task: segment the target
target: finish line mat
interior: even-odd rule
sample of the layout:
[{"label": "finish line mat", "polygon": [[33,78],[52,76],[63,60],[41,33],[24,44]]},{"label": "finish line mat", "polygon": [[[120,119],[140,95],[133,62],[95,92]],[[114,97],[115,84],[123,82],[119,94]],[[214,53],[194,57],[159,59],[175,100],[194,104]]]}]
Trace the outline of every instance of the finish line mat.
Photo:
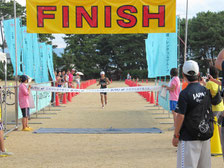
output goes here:
[{"label": "finish line mat", "polygon": [[162,133],[162,130],[161,130],[157,128],[111,128],[107,129],[99,128],[41,128],[39,129],[34,131],[33,133],[38,134],[124,134],[141,133]]}]

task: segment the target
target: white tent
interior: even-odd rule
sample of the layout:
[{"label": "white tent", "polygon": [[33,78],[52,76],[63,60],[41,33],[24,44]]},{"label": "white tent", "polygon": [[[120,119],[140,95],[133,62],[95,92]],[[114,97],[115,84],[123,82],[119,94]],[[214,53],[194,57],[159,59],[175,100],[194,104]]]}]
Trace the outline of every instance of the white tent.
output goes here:
[{"label": "white tent", "polygon": [[6,62],[7,60],[6,54],[5,53],[1,53],[0,51],[0,61],[2,62]]}]

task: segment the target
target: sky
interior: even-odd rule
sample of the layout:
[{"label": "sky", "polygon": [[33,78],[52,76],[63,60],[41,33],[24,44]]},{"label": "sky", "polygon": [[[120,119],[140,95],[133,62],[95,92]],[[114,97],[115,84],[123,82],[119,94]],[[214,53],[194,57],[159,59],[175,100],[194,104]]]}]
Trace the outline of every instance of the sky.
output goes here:
[{"label": "sky", "polygon": [[[189,0],[189,18],[195,17],[196,13],[204,11],[207,12],[207,11],[218,12],[223,10],[224,2],[224,0]],[[178,15],[182,18],[186,16],[186,0],[177,0],[177,15]],[[66,46],[66,45],[63,39],[61,38],[65,35],[59,34],[55,34],[55,39],[53,40],[53,44],[58,46],[58,48],[65,48]],[[25,6],[26,4],[26,0],[15,0],[20,4]]]}]

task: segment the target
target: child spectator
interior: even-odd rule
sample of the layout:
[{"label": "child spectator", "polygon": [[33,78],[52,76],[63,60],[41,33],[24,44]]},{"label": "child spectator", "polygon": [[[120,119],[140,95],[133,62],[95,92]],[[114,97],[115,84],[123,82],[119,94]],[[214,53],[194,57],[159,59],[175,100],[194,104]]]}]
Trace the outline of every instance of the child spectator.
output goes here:
[{"label": "child spectator", "polygon": [[30,108],[29,110],[30,105],[29,104],[29,100],[30,90],[31,86],[29,85],[27,89],[28,77],[26,75],[22,75],[20,78],[21,85],[20,83],[19,88],[19,105],[21,109],[23,117],[22,120],[22,124],[23,128],[22,131],[30,131],[33,129],[28,126],[28,118],[30,114]]},{"label": "child spectator", "polygon": [[77,74],[75,78],[75,80],[77,84],[78,88],[80,88],[81,78],[79,74]]},{"label": "child spectator", "polygon": [[[170,74],[172,78],[168,86],[163,85],[163,87],[165,87],[170,93],[170,98],[169,96],[170,104],[170,110],[172,111],[174,122],[175,124],[176,117],[176,113],[175,111],[176,107],[180,92],[180,80],[178,76],[178,72],[177,68],[172,68],[170,72]],[[175,128],[175,125],[174,126]]]}]

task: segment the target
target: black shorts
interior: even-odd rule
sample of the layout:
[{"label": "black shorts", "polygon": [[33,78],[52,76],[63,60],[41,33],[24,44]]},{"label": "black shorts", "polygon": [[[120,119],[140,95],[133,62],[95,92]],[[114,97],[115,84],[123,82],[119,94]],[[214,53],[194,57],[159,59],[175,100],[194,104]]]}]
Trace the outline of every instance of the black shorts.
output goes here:
[{"label": "black shorts", "polygon": [[[102,94],[107,95],[107,92],[100,92],[100,96]],[[100,89],[107,89],[107,87],[103,88],[102,86]]]},{"label": "black shorts", "polygon": [[22,109],[21,109],[23,117],[29,117],[30,115],[30,109],[28,108],[24,108]]}]

